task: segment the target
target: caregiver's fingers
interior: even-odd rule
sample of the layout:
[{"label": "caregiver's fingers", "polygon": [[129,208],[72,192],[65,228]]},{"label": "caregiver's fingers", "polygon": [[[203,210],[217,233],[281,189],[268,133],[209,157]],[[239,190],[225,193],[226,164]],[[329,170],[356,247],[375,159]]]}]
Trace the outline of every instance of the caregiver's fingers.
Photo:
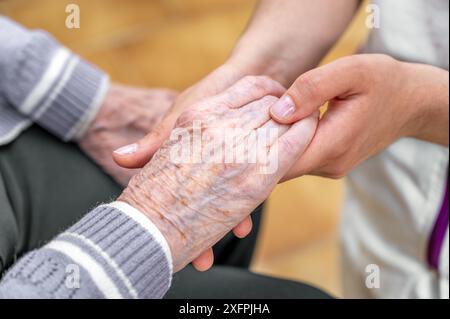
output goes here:
[{"label": "caregiver's fingers", "polygon": [[368,75],[364,66],[367,58],[362,55],[355,55],[339,59],[329,64],[317,68],[307,72],[300,76],[281,98],[272,106],[270,111],[273,119],[280,123],[293,123],[308,116],[319,109],[326,102],[336,98],[344,97],[358,93],[363,90],[366,83],[365,79]]},{"label": "caregiver's fingers", "polygon": [[334,119],[332,112],[337,111],[337,109],[329,109],[320,120],[314,137],[307,150],[296,162],[283,177],[280,181],[284,181],[304,175],[316,175],[334,179],[341,178],[346,172],[344,163],[340,161],[341,157],[347,153],[346,145],[352,142],[354,138],[354,133],[348,130],[344,130],[340,127],[336,127],[337,122]]},{"label": "caregiver's fingers", "polygon": [[327,146],[334,143],[329,143],[324,137],[322,130],[320,128],[321,124],[319,121],[319,126],[313,139],[308,147],[307,151],[291,166],[286,174],[281,178],[280,182],[282,182],[298,177],[305,175],[314,175],[313,172],[317,167],[322,165],[323,160],[329,155],[331,149]]},{"label": "caregiver's fingers", "polygon": [[288,171],[304,153],[313,139],[317,128],[319,117],[319,112],[316,112],[311,115],[293,124],[278,140],[275,148],[272,146],[271,152],[277,152],[279,167],[278,173],[280,174],[280,178],[288,172]]},{"label": "caregiver's fingers", "polygon": [[128,145],[121,147],[113,152],[113,158],[119,166],[127,168],[140,168],[147,164],[155,153],[169,136],[172,129],[178,117],[178,113],[171,113],[150,133],[140,140]]},{"label": "caregiver's fingers", "polygon": [[243,238],[245,237],[251,232],[253,225],[252,220],[250,216],[247,216],[244,220],[239,223],[236,227],[234,227],[233,232],[237,238]]},{"label": "caregiver's fingers", "polygon": [[[290,125],[280,124],[271,119],[270,119],[263,125],[257,130],[258,134],[258,142],[264,141],[263,142],[265,143],[260,143],[261,146],[270,146],[277,141],[279,137],[283,135],[286,131],[287,132],[290,127]],[[268,150],[262,149],[262,151],[266,151]]]},{"label": "caregiver's fingers", "polygon": [[[202,254],[192,261],[192,264],[195,269],[199,271],[205,271],[211,268],[214,262],[214,255],[213,250],[214,249],[210,248],[205,251]],[[233,232],[237,238],[243,238],[247,236],[251,232],[253,224],[250,216],[248,216],[243,220],[235,227],[234,226]]]},{"label": "caregiver's fingers", "polygon": [[199,256],[191,262],[193,266],[197,271],[202,271],[200,272],[206,271],[211,268],[214,262],[214,254],[212,248],[210,248],[205,251]]}]

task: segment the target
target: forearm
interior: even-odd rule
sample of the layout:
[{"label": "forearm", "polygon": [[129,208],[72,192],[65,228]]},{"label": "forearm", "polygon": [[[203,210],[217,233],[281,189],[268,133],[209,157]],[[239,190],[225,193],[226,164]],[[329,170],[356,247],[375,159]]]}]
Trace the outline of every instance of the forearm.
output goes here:
[{"label": "forearm", "polygon": [[446,146],[449,146],[449,75],[448,71],[429,65],[409,63],[402,63],[404,69],[406,74],[405,81],[407,89],[405,95],[405,99],[408,99],[409,109],[411,116],[406,128],[407,136],[415,137],[419,139]]},{"label": "forearm", "polygon": [[0,298],[102,298],[161,298],[169,288],[172,271],[172,263],[169,248],[161,234],[151,222],[141,213],[125,203],[115,202],[115,203],[98,207],[88,214],[80,221],[43,247],[24,256],[6,273],[0,284]]},{"label": "forearm", "polygon": [[350,22],[359,4],[359,0],[339,0],[335,1],[321,0],[312,1],[308,0],[261,0],[246,30],[236,45],[230,58],[229,62],[252,74],[262,74],[271,76],[286,86],[290,85],[299,75],[316,66],[344,31]]},{"label": "forearm", "polygon": [[[223,91],[239,80],[249,75],[263,75],[271,77],[287,87],[301,74],[317,65],[330,48],[336,41],[350,22],[360,0],[338,0],[334,1],[322,0],[313,1],[305,0],[261,0],[245,32],[235,46],[228,60],[202,80],[180,94],[170,115],[166,118],[164,131],[168,134],[166,127],[172,127],[184,108],[201,99],[215,95]],[[161,144],[165,138],[155,137]]]}]

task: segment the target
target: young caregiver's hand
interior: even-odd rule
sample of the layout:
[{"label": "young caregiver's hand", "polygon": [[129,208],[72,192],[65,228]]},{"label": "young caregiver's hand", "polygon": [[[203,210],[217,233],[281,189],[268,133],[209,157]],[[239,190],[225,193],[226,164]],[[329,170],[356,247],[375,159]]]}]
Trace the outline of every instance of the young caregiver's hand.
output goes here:
[{"label": "young caregiver's hand", "polygon": [[[154,155],[150,162],[133,177],[125,190],[118,200],[126,202],[145,214],[161,232],[167,240],[171,250],[175,271],[179,270],[195,259],[248,216],[268,195],[308,146],[315,132],[318,114],[316,113],[292,125],[281,125],[270,119],[269,108],[285,90],[276,82],[263,77],[246,77],[222,93],[188,106],[176,122],[171,136]],[[266,89],[272,94],[266,95]]]},{"label": "young caregiver's hand", "polygon": [[385,148],[402,137],[412,137],[448,146],[449,111],[448,102],[449,79],[447,71],[428,65],[401,62],[384,55],[356,55],[346,57],[308,72],[299,77],[282,98],[271,107],[271,117],[280,123],[292,123],[305,117],[318,110],[325,102],[329,102],[327,110],[320,121],[316,134],[310,146],[302,157],[291,169],[284,180],[308,174],[334,178],[341,178],[357,165]]}]

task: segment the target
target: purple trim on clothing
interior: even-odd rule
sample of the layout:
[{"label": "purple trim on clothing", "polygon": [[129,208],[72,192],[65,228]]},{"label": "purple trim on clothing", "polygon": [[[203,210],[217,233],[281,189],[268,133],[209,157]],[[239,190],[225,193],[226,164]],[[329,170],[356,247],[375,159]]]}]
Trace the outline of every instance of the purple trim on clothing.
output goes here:
[{"label": "purple trim on clothing", "polygon": [[432,233],[431,233],[428,245],[428,252],[427,257],[428,263],[433,269],[438,270],[439,268],[439,262],[442,246],[449,223],[449,191],[448,176],[445,190],[445,194],[443,200],[442,205],[434,225]]}]

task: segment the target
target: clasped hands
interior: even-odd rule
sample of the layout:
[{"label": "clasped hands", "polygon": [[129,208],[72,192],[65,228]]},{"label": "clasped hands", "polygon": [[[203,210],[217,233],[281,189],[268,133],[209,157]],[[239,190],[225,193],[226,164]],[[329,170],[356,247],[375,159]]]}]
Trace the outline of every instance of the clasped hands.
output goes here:
[{"label": "clasped hands", "polygon": [[[79,144],[95,159],[95,144],[101,144],[105,136],[110,142],[103,150],[108,152],[118,136],[130,131],[130,127],[139,129],[130,132],[143,136],[143,130],[151,128],[150,134],[137,141],[114,151],[114,161],[125,168],[143,168],[135,174],[119,199],[137,208],[152,220],[166,238],[172,251],[175,271],[191,262],[199,270],[209,269],[213,261],[212,246],[232,229],[238,237],[246,236],[251,229],[250,212],[264,200],[279,181],[307,174],[312,174],[335,178],[343,177],[348,171],[402,137],[408,136],[434,140],[439,139],[426,129],[423,118],[434,110],[430,107],[446,97],[435,96],[430,100],[428,91],[448,84],[433,79],[442,79],[441,70],[428,66],[403,63],[382,55],[358,55],[344,58],[303,74],[287,91],[275,81],[262,76],[248,76],[231,63],[225,64],[194,86],[179,95],[169,91],[159,91],[157,102],[153,104],[152,110],[142,111],[139,116],[125,115],[120,112],[132,113],[125,107],[111,114],[118,119],[113,124],[97,125],[97,118]],[[214,135],[218,128],[245,127],[247,134],[243,138],[248,140],[251,132],[257,132],[263,128],[277,128],[278,133],[273,142],[261,150],[269,157],[274,152],[273,145],[277,142],[277,170],[272,174],[258,174],[258,163],[174,163],[169,156],[175,142],[168,138],[173,128],[190,128],[195,120],[207,123],[201,127],[202,132]],[[105,170],[124,184],[134,172],[118,169],[109,172],[108,166],[115,167],[109,158]],[[318,108],[328,101],[328,110],[318,122]],[[117,99],[112,99],[110,103],[120,103],[120,93]],[[127,124],[122,122],[131,117]]]}]

